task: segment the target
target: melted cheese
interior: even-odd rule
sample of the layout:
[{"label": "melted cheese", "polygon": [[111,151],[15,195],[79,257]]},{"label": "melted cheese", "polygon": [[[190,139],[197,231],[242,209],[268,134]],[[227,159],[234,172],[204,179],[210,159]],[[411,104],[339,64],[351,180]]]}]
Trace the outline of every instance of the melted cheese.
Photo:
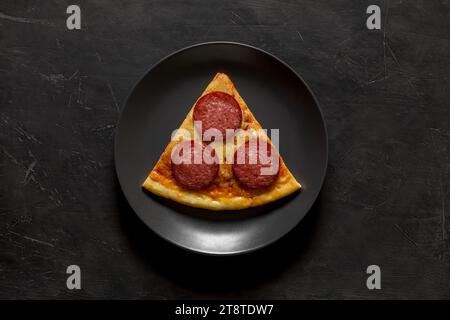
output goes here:
[{"label": "melted cheese", "polygon": [[[239,144],[218,144],[214,145],[217,154],[222,160],[217,178],[208,188],[197,191],[188,190],[178,185],[171,173],[171,153],[174,146],[180,141],[194,137],[193,115],[193,106],[181,125],[180,129],[166,148],[152,171],[143,184],[144,188],[160,196],[191,206],[214,210],[233,210],[266,204],[288,195],[300,189],[300,185],[289,171],[281,157],[279,175],[275,183],[269,188],[257,190],[251,190],[242,188],[233,176],[232,165],[226,163],[224,156],[229,152],[233,154]],[[232,95],[240,105],[243,115],[242,129],[247,130],[251,129],[258,130],[262,128],[253,115],[235,88],[228,76],[222,73],[218,73],[200,97],[214,91],[221,91]],[[264,134],[263,138],[270,141],[268,137]],[[249,131],[238,133],[244,135]],[[242,138],[241,143],[246,139]]]}]

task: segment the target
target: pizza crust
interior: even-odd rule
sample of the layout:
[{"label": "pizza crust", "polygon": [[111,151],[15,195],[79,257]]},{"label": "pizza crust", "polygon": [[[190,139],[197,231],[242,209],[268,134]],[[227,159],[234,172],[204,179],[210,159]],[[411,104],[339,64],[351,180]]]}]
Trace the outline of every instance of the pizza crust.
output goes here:
[{"label": "pizza crust", "polygon": [[[212,187],[198,191],[187,190],[179,186],[171,175],[170,162],[170,155],[174,146],[184,139],[191,139],[195,135],[192,115],[195,103],[181,125],[179,130],[172,139],[149,175],[143,184],[144,188],[155,194],[189,206],[213,210],[234,210],[263,205],[278,200],[302,188],[289,170],[280,155],[280,171],[276,182],[269,189],[253,191],[241,189],[232,175],[231,164],[220,164],[220,172]],[[262,128],[236,89],[230,78],[225,73],[217,73],[213,79],[199,98],[213,91],[220,91],[232,95],[240,105],[243,115],[243,122],[242,126],[243,130],[253,129],[257,130]],[[221,153],[222,144],[217,150]],[[265,134],[264,139],[270,140]],[[185,136],[188,131],[190,137]],[[236,148],[239,146],[228,146]]]}]

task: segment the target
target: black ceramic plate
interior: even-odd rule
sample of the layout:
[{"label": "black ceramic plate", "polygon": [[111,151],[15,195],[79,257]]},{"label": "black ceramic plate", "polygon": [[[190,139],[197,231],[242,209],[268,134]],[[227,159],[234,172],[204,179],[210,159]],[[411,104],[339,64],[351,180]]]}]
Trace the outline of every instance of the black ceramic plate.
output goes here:
[{"label": "black ceramic plate", "polygon": [[[265,246],[277,240],[293,228],[306,214],[319,194],[327,168],[327,136],[324,121],[317,102],[309,88],[293,69],[269,53],[247,45],[225,42],[216,42],[196,45],[177,51],[156,64],[137,84],[130,95],[122,112],[115,136],[115,164],[119,181],[128,202],[145,224],[160,236],[181,247],[205,254],[228,255],[248,252]],[[280,151],[288,167],[302,185],[301,192],[265,206],[231,212],[217,212],[188,207],[153,195],[143,190],[141,185],[151,170],[170,139],[171,132],[179,126],[193,104],[213,77],[219,70],[229,75],[243,98],[264,128],[280,128]]]}]

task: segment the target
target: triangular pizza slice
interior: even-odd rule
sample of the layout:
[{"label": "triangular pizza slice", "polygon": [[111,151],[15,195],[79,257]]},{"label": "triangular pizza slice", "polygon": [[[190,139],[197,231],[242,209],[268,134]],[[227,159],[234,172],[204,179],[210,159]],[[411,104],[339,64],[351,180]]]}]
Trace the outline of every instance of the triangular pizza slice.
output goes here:
[{"label": "triangular pizza slice", "polygon": [[299,190],[301,186],[290,172],[265,132],[239,94],[230,78],[225,73],[217,73],[194,105],[166,148],[143,184],[144,188],[155,194],[189,206],[213,210],[235,210],[267,204]]}]

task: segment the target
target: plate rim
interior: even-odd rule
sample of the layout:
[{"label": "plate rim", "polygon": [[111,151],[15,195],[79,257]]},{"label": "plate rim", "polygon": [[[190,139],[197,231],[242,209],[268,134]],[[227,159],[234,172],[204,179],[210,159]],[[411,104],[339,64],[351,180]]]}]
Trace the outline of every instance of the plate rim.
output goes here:
[{"label": "plate rim", "polygon": [[[269,246],[289,234],[304,218],[308,214],[315,203],[322,190],[328,167],[328,157],[329,153],[328,136],[328,131],[324,115],[317,98],[311,88],[305,81],[296,71],[293,67],[273,54],[263,49],[251,45],[238,42],[228,41],[210,41],[193,44],[174,51],[159,60],[148,68],[138,79],[133,85],[122,105],[115,129],[114,138],[114,167],[121,191],[127,202],[141,222],[149,228],[154,234],[177,247],[187,251],[209,256],[235,256],[253,252]],[[119,127],[126,107],[134,91],[139,84],[151,71],[170,58],[188,50],[203,46],[208,46],[211,45],[229,45],[246,47],[266,55],[280,63],[286,67],[297,77],[306,88],[308,92],[311,96],[318,109],[323,124],[325,139],[325,164],[320,183],[320,187],[311,204],[307,207],[305,215],[298,221],[287,229],[288,230],[275,238],[248,249],[237,250],[233,251],[221,252],[198,249],[175,241],[164,236],[146,223],[137,212],[132,203],[125,192],[120,178],[117,161],[118,155],[118,137]]]}]

